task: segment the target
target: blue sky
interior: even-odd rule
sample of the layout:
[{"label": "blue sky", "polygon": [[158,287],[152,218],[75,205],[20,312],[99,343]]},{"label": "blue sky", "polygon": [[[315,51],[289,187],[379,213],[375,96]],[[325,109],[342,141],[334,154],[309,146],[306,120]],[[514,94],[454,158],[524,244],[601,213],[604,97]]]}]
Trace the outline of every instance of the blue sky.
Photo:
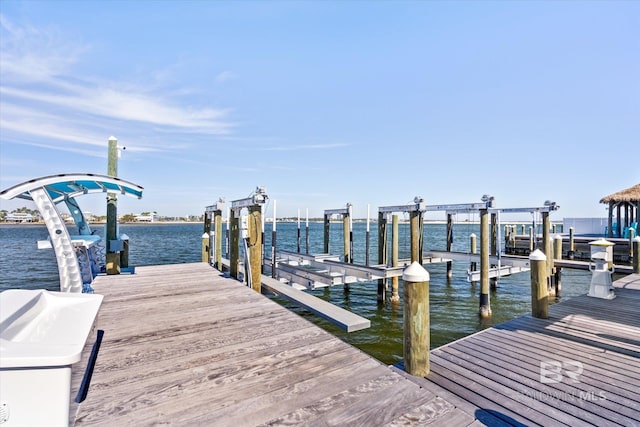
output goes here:
[{"label": "blue sky", "polygon": [[[405,204],[419,194],[430,204],[477,202],[483,194],[492,194],[500,207],[538,206],[550,198],[562,207],[552,218],[607,216],[599,198],[640,183],[640,2],[630,1],[393,1],[234,1],[5,1],[0,2],[0,189],[49,174],[77,172],[107,173],[107,139],[113,134],[126,149],[119,161],[119,176],[146,188],[142,200],[119,198],[119,214],[155,211],[162,215],[198,214],[220,197],[232,200],[246,197],[258,186],[265,186],[271,201],[276,200],[278,216],[294,216],[308,208],[311,217],[352,202],[355,217],[365,217],[368,207]],[[107,207],[103,196],[86,196],[78,200],[85,210],[103,214]],[[0,207],[11,210],[26,203],[22,201],[1,202]]]}]

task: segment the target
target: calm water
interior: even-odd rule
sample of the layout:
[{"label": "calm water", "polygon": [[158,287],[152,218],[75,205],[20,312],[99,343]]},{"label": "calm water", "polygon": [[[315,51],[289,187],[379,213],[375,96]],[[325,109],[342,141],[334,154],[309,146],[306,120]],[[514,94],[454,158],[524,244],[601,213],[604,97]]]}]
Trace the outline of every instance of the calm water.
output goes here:
[{"label": "calm water", "polygon": [[[467,262],[453,262],[453,279],[447,280],[445,264],[426,265],[430,276],[431,344],[436,347],[496,324],[527,313],[530,309],[530,293],[529,272],[499,279],[499,288],[490,294],[493,317],[483,322],[477,316],[479,292],[479,285],[473,285],[466,280]],[[385,363],[394,363],[402,359],[402,300],[398,306],[387,301],[379,304],[376,297],[377,282],[352,284],[347,292],[341,286],[310,291],[313,295],[350,310],[370,320],[372,328],[348,334],[331,324],[283,300],[278,302]],[[0,289],[21,288],[58,290],[59,282],[56,262],[53,250],[37,250],[36,241],[47,239],[48,235],[45,225],[1,225],[0,230]],[[138,266],[177,263],[199,262],[203,224],[189,224],[159,224],[121,225],[119,229],[130,237],[130,266]],[[589,292],[590,276],[589,272],[565,269],[563,273],[562,299]],[[425,224],[424,250],[444,250],[446,226],[442,224]],[[297,250],[297,223],[278,223],[276,245],[280,249]],[[468,251],[469,234],[474,233],[479,236],[478,224],[454,224],[454,251]],[[354,227],[354,261],[364,265],[366,224],[355,222]],[[323,223],[309,223],[310,253],[321,253],[323,249]],[[333,255],[342,253],[342,223],[331,223],[330,251]],[[399,258],[409,258],[410,250],[409,224],[400,224],[399,237]],[[377,226],[371,224],[370,261],[377,264]],[[267,224],[265,235],[266,256],[270,257],[271,237],[271,224]],[[304,226],[302,222],[301,237],[301,251],[305,251]],[[101,235],[104,226],[92,226]]]}]

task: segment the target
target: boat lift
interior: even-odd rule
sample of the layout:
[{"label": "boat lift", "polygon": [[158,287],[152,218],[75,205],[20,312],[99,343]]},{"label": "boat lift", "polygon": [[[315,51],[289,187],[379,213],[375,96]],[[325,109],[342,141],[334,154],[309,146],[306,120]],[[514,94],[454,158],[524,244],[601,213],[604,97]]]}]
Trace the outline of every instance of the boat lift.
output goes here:
[{"label": "boat lift", "polygon": [[[0,198],[8,200],[18,198],[34,202],[44,221],[49,233],[49,241],[38,242],[38,248],[53,248],[56,256],[60,281],[60,291],[65,292],[92,292],[91,284],[97,274],[105,271],[104,246],[101,245],[101,238],[93,234],[85,217],[76,200],[78,196],[95,193],[116,193],[141,198],[143,187],[133,183],[114,177],[96,174],[58,174],[30,180],[4,190],[0,194]],[[78,229],[78,235],[70,235],[56,205],[62,202],[65,203]],[[121,235],[117,241],[111,242],[113,247],[123,247]]]},{"label": "boat lift", "polygon": [[[313,255],[281,250],[277,251],[277,277],[287,281],[290,285],[299,289],[310,289],[338,285],[347,285],[351,283],[378,281],[380,286],[387,279],[402,276],[402,270],[414,260],[422,264],[444,262],[479,260],[483,254],[478,255],[451,251],[452,236],[451,227],[451,216],[461,213],[471,213],[485,210],[496,217],[496,241],[501,242],[500,213],[543,213],[543,218],[548,222],[548,213],[560,207],[553,202],[545,202],[544,206],[519,208],[499,208],[495,206],[495,198],[483,195],[482,202],[454,204],[442,204],[426,205],[422,197],[416,196],[412,204],[385,206],[378,208],[379,260],[378,265],[357,265],[352,262],[351,206],[348,204],[346,208],[325,210],[325,253]],[[412,237],[411,248],[411,259],[397,261],[397,266],[389,262],[387,255],[387,215],[394,212],[408,212],[411,216]],[[445,211],[448,218],[447,251],[423,251],[423,213],[430,211]],[[529,259],[505,256],[500,248],[488,257],[491,267],[488,272],[488,278],[493,279],[516,273],[529,271]],[[345,225],[345,256],[342,262],[340,256],[328,254],[327,220],[330,215],[342,214]],[[467,270],[467,281],[472,282],[480,281],[482,272]],[[550,242],[548,224],[543,229],[543,242]],[[485,253],[489,255],[489,247]]]}]

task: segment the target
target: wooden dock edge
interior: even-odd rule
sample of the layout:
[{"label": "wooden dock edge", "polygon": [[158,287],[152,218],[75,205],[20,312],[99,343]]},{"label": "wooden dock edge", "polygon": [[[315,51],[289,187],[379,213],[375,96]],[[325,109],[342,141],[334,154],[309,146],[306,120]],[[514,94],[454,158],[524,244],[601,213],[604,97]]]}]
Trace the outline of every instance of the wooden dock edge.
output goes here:
[{"label": "wooden dock edge", "polygon": [[371,327],[370,320],[302,291],[296,289],[275,279],[262,275],[261,280],[262,285],[269,291],[277,295],[287,299],[302,307],[318,316],[335,324],[348,332],[353,332]]}]

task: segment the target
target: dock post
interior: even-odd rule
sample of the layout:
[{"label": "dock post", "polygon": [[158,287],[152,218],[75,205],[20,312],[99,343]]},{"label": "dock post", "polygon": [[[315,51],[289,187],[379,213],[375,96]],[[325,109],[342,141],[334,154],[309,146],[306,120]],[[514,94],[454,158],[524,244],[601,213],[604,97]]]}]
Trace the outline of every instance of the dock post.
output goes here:
[{"label": "dock post", "polygon": [[[490,249],[490,256],[497,256],[498,254],[500,244],[498,240],[498,214],[494,212],[491,215]],[[494,290],[497,288],[498,276],[490,279],[490,288]],[[498,265],[489,265],[491,268]]]},{"label": "dock post", "polygon": [[491,213],[491,219],[490,248],[490,255],[496,256],[498,251],[498,228],[497,213]]},{"label": "dock post", "polygon": [[201,261],[209,263],[210,259],[211,232],[211,212],[205,211],[204,216],[204,228],[202,237],[201,254]]},{"label": "dock post", "polygon": [[301,236],[300,217],[300,209],[298,209],[297,226],[297,253],[300,253],[301,251]]},{"label": "dock post", "polygon": [[569,260],[573,260],[575,255],[575,244],[574,231],[574,227],[570,227],[569,230],[569,243],[568,258]]},{"label": "dock post", "polygon": [[[452,249],[453,237],[453,221],[452,219],[453,215],[447,212],[447,217],[446,234],[447,232],[446,251],[450,253]],[[452,277],[452,262],[447,260],[446,267],[446,277],[451,280]]]},{"label": "dock post", "polygon": [[[107,207],[106,230],[106,234],[105,238],[106,242],[106,274],[111,275],[121,274],[120,255],[117,250],[113,250],[112,246],[116,245],[118,237],[117,232],[117,224],[118,220],[117,211],[117,195],[113,192],[107,192]],[[117,139],[112,136],[108,139],[108,170],[107,175],[113,177],[117,177]]]},{"label": "dock post", "polygon": [[223,270],[222,261],[222,210],[216,210],[213,212],[214,216],[214,253],[215,259],[214,263],[215,268],[221,271]]},{"label": "dock post", "polygon": [[533,252],[535,244],[535,232],[532,226],[530,226],[529,229],[529,253]]},{"label": "dock post", "polygon": [[324,216],[324,236],[323,241],[324,243],[323,250],[325,254],[329,254],[329,248],[330,226],[330,215],[329,215],[325,213]]},{"label": "dock post", "polygon": [[[470,236],[470,253],[473,255],[477,254],[477,236],[473,232]],[[477,269],[477,262],[475,261],[471,261],[470,264],[470,271],[474,273]],[[477,282],[472,282],[472,285],[476,283]]]},{"label": "dock post", "polygon": [[[397,267],[399,260],[398,252],[399,240],[399,219],[398,215],[392,215],[392,261],[391,263],[392,267]],[[400,300],[398,288],[399,284],[399,277],[391,277],[392,285],[392,294],[390,300],[391,303],[399,303]]]},{"label": "dock post", "polygon": [[207,234],[206,232],[202,234],[201,239],[201,262],[209,262],[210,253],[209,250],[210,237],[208,233]]},{"label": "dock post", "polygon": [[403,290],[404,304],[403,327],[404,343],[403,352],[405,371],[411,375],[425,377],[430,372],[430,321],[429,298],[429,285],[430,277],[428,272],[417,262],[413,262],[403,273]]},{"label": "dock post", "polygon": [[422,220],[422,213],[419,211],[410,211],[411,245],[411,262],[417,261],[422,266],[422,238],[421,234],[422,230],[421,224]]},{"label": "dock post", "polygon": [[[262,253],[262,209],[261,205],[257,204],[248,207],[249,214],[248,217],[248,233],[249,239],[248,243],[251,280],[250,287],[257,292],[261,292]],[[274,217],[274,227],[275,225],[275,215]]]},{"label": "dock post", "polygon": [[[387,258],[387,220],[384,212],[378,212],[378,263],[381,265],[387,266],[388,259]],[[385,301],[386,282],[385,284],[386,279],[378,279],[377,300],[379,302]]]},{"label": "dock post", "polygon": [[[553,268],[554,278],[554,293],[556,297],[559,297],[561,292],[561,283],[562,267],[555,266],[555,263]],[[561,235],[556,235],[554,239],[554,260],[561,260],[563,252],[563,239]]]},{"label": "dock post", "polygon": [[547,275],[546,275],[548,283],[547,283],[550,296],[552,296],[553,290],[551,284],[551,279],[553,264],[553,257],[550,255],[553,253],[552,249],[552,243],[550,233],[551,228],[549,212],[542,212],[542,243],[543,251],[546,255],[547,267]]},{"label": "dock post", "polygon": [[306,208],[306,214],[305,233],[305,253],[309,255],[309,217],[308,208]]},{"label": "dock post", "polygon": [[236,217],[236,213],[235,209],[230,209],[229,224],[230,227],[229,232],[229,256],[230,262],[229,273],[232,278],[238,279],[238,272],[239,250],[239,217]]},{"label": "dock post", "polygon": [[[274,200],[273,207],[273,213],[274,215],[272,225],[271,248],[271,260],[272,278],[276,279],[277,275],[276,266],[276,247],[277,235],[276,226],[277,222],[276,217],[276,200]],[[298,228],[298,236],[299,234],[299,226]],[[299,247],[298,250],[299,252]]]},{"label": "dock post", "polygon": [[630,261],[633,262],[634,257],[637,252],[635,252],[633,247],[633,243],[635,236],[635,231],[634,229],[630,227],[629,230],[629,251]]},{"label": "dock post", "polygon": [[531,268],[531,290],[532,316],[537,318],[548,319],[548,287],[547,283],[548,279],[547,274],[547,258],[543,252],[538,249],[537,248],[529,257]]},{"label": "dock post", "polygon": [[481,223],[480,230],[480,238],[481,242],[480,253],[480,268],[481,286],[479,304],[479,316],[482,318],[487,318],[492,315],[491,311],[489,293],[489,232],[488,209],[480,209],[480,219]]},{"label": "dock post", "polygon": [[633,249],[634,253],[633,262],[633,272],[636,274],[640,274],[640,236],[636,236],[633,241]]},{"label": "dock post", "polygon": [[370,206],[368,203],[367,208],[366,233],[365,236],[365,265],[368,266],[370,265]]},{"label": "dock post", "polygon": [[123,234],[119,237],[122,241],[122,250],[120,253],[120,264],[121,268],[128,268],[129,266],[129,239],[127,235]]},{"label": "dock post", "polygon": [[344,263],[353,263],[352,258],[352,243],[351,220],[351,204],[347,202],[347,213],[343,214],[343,236],[344,258]]},{"label": "dock post", "polygon": [[304,253],[308,255],[309,255],[309,208],[307,208],[307,218],[305,222],[304,229],[304,242],[305,246]]}]

